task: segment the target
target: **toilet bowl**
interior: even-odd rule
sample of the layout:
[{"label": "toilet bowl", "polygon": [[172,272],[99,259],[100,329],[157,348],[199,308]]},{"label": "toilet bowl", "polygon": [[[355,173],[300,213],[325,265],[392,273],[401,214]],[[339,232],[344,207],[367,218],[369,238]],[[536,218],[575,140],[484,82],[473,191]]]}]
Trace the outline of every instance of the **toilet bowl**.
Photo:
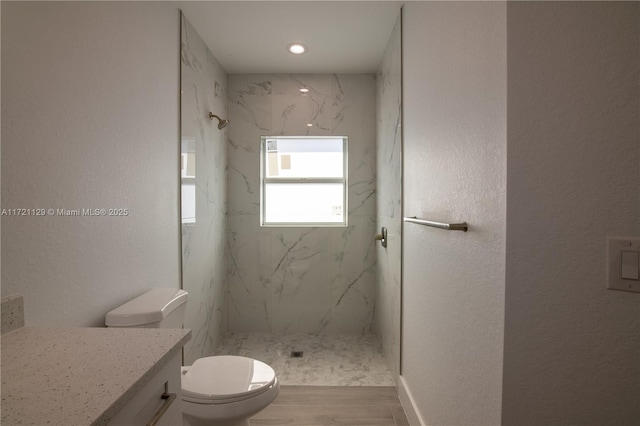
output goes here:
[{"label": "toilet bowl", "polygon": [[[197,359],[192,366],[183,367],[181,376],[183,421],[185,426],[248,426],[250,417],[267,407],[279,394],[279,383],[274,370],[268,365],[258,360],[239,356],[221,355]],[[140,296],[109,312],[106,317],[105,322],[108,327],[182,328],[188,293],[182,290],[162,288],[155,288]]]},{"label": "toilet bowl", "polygon": [[235,426],[244,426],[249,425],[248,418],[267,407],[277,396],[279,392],[279,384],[274,370],[263,362],[249,358],[237,356],[213,356],[197,359],[191,367],[182,367],[182,405],[184,424],[191,426],[216,425]]}]

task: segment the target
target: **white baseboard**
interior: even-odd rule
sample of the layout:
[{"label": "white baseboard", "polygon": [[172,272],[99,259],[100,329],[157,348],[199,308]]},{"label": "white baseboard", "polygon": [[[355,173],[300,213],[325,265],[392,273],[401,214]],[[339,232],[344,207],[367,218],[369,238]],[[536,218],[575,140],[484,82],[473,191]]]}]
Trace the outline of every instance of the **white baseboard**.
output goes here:
[{"label": "white baseboard", "polygon": [[426,426],[426,424],[423,420],[419,413],[416,406],[415,401],[407,384],[403,377],[400,375],[397,381],[398,385],[398,396],[402,405],[410,425],[413,426]]}]

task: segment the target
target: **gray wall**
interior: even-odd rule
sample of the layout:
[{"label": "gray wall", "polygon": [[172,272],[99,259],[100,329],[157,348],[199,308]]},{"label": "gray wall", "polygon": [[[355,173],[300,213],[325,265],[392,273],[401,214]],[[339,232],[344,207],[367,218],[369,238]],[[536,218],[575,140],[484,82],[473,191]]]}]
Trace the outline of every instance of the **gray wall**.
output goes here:
[{"label": "gray wall", "polygon": [[508,198],[505,342],[503,420],[508,425],[556,425],[560,424],[607,425],[640,424],[640,295],[605,289],[606,236],[640,236],[640,15],[638,2],[590,2],[560,3],[516,2],[508,4]]},{"label": "gray wall", "polygon": [[501,416],[504,297],[506,188],[506,4],[497,2],[408,2],[403,9],[404,143],[404,215],[441,221],[466,221],[472,224],[468,233],[447,231],[406,223],[403,230],[403,331],[402,372],[406,387],[413,397],[424,424],[445,425],[499,425]]},{"label": "gray wall", "polygon": [[640,235],[640,90],[639,6],[637,2],[565,2],[457,3],[408,3],[405,7],[404,37],[405,133],[405,214],[468,221],[471,225],[468,235],[405,226],[403,362],[403,379],[417,415],[427,424],[506,424],[510,425],[601,424],[637,424],[640,420],[640,299],[634,294],[605,290],[606,236]]},{"label": "gray wall", "polygon": [[78,217],[47,216],[43,217],[2,216],[2,294],[24,294],[26,323],[32,326],[100,326],[107,311],[152,287],[179,287],[178,161],[179,89],[179,14],[169,3],[83,2],[2,2],[2,208],[85,209],[128,208],[128,216]]}]

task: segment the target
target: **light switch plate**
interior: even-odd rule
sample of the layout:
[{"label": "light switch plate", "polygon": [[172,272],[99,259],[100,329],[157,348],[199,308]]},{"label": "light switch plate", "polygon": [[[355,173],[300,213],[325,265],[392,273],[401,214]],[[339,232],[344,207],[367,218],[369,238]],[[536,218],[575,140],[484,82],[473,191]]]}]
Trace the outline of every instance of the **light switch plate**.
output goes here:
[{"label": "light switch plate", "polygon": [[[634,237],[609,237],[607,240],[607,288],[609,289],[640,293],[640,280],[628,279],[622,278],[622,252],[631,253],[640,252],[640,238]],[[628,275],[628,263],[625,266],[625,275]]]}]

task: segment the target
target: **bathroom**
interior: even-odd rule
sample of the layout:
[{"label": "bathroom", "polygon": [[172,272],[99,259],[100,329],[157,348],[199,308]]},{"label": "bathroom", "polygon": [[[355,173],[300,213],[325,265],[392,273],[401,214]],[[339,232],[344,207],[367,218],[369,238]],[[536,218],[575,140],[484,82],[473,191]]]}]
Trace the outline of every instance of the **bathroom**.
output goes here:
[{"label": "bathroom", "polygon": [[[348,313],[382,337],[385,357],[411,424],[432,424],[637,423],[640,394],[633,391],[640,378],[640,367],[632,361],[638,347],[638,301],[634,294],[606,290],[600,279],[607,235],[640,235],[638,119],[620,106],[636,101],[609,94],[636,94],[638,2],[565,4],[552,2],[406,2],[402,12],[403,179],[401,211],[381,208],[391,200],[363,174],[365,191],[376,190],[354,223],[365,227],[348,244],[345,256],[363,246],[375,252],[374,269],[386,267],[384,255],[403,246],[402,265],[389,265],[390,277],[402,276],[402,320],[378,322],[357,306],[378,291],[375,272],[363,272],[370,285],[342,299],[355,305]],[[108,217],[2,217],[2,295],[24,294],[26,324],[35,327],[103,326],[105,312],[152,287],[176,286],[188,275],[210,278],[188,290],[194,295],[187,321],[212,328],[195,327],[185,353],[209,350],[221,342],[223,331],[246,332],[241,320],[246,312],[257,331],[322,332],[314,317],[307,323],[289,320],[300,312],[279,310],[275,293],[261,312],[253,301],[215,284],[243,279],[231,265],[232,257],[245,259],[269,249],[250,251],[250,245],[279,243],[276,228],[266,228],[255,243],[242,221],[256,212],[248,191],[242,179],[244,157],[242,138],[266,135],[247,125],[238,98],[252,96],[257,103],[276,96],[276,80],[241,81],[241,74],[227,73],[227,104],[216,102],[214,86],[211,112],[232,121],[220,132],[203,111],[204,131],[228,141],[217,146],[227,154],[227,171],[215,177],[228,204],[214,206],[218,215],[209,235],[218,234],[209,250],[216,262],[183,264],[183,249],[199,247],[183,240],[180,215],[180,54],[180,5],[166,2],[2,2],[2,207],[8,209],[128,209],[128,215]],[[416,225],[390,223],[404,216],[469,223],[469,232],[445,232]],[[335,239],[312,235],[329,264]],[[251,83],[271,82],[271,94],[242,92]],[[373,239],[381,225],[390,230],[387,249]],[[341,297],[341,292],[318,295],[282,291],[282,297]],[[375,175],[380,179],[383,155],[369,151]],[[359,273],[372,265],[359,257],[347,274]],[[355,96],[376,98],[369,80]],[[374,311],[390,315],[401,299],[390,298],[389,312],[377,304]],[[317,94],[335,96],[331,78]],[[398,334],[385,343],[386,330],[402,330],[402,352]],[[260,259],[254,256],[252,278],[260,275]],[[231,300],[243,309],[243,316],[233,317]],[[370,133],[380,139],[380,115]],[[335,285],[351,284],[348,276],[336,278]],[[281,115],[273,109],[269,126]],[[376,116],[375,103],[366,114]],[[571,377],[589,377],[586,384]]]},{"label": "bathroom", "polygon": [[[400,3],[343,3],[330,8],[320,3],[252,3],[255,18],[242,25],[256,37],[271,25],[286,25],[285,14],[326,16],[312,24],[301,21],[287,30],[309,45],[311,62],[286,51],[287,44],[274,46],[272,39],[244,54],[243,60],[271,47],[269,61],[254,59],[238,71],[237,61],[222,66],[217,57],[228,57],[227,51],[208,47],[190,21],[196,22],[209,40],[225,40],[234,28],[225,27],[225,22],[242,22],[247,4],[187,2],[180,4],[178,40],[155,39],[157,60],[179,59],[179,121],[156,127],[157,116],[177,102],[168,95],[173,86],[146,71],[143,81],[158,99],[143,100],[151,106],[132,111],[127,93],[143,90],[125,79],[110,101],[97,87],[78,88],[78,84],[101,85],[97,77],[82,83],[68,75],[70,105],[85,102],[89,92],[110,106],[103,116],[131,117],[124,127],[139,132],[140,142],[119,135],[102,123],[108,134],[88,124],[95,134],[80,136],[75,128],[72,135],[88,141],[86,146],[68,152],[84,171],[70,187],[82,185],[75,194],[60,194],[52,204],[57,216],[46,217],[52,233],[68,232],[76,235],[67,248],[50,248],[47,253],[73,251],[72,265],[57,265],[70,276],[68,288],[76,287],[80,310],[37,308],[49,298],[43,292],[36,298],[24,288],[27,325],[103,326],[105,313],[152,287],[180,287],[190,294],[183,327],[193,332],[184,349],[184,365],[192,365],[197,359],[216,354],[236,354],[263,360],[276,370],[281,385],[347,386],[395,386],[395,377],[399,374],[401,157],[400,122]],[[260,226],[260,138],[264,136],[347,136],[345,224],[334,226]],[[147,19],[160,27],[168,23],[157,20],[179,12],[173,5],[137,5],[128,19],[115,18],[130,7],[118,4],[103,7],[56,4],[8,8],[13,22],[29,21],[35,27],[52,16],[87,26],[99,12],[104,26],[135,27],[134,12],[146,15],[149,9],[156,13]],[[95,192],[94,200],[118,199],[124,215],[101,218],[58,215],[60,209],[85,209],[78,204],[84,190]],[[103,268],[134,271],[127,283],[92,282],[91,289],[77,279],[100,267],[79,263],[91,250],[102,259]],[[351,25],[359,28],[364,39],[355,39],[349,49],[322,41],[327,29],[325,21],[338,12],[334,24],[347,38]],[[124,72],[140,69],[122,49],[111,48]],[[82,42],[65,33],[49,38],[56,47]],[[387,228],[385,246],[374,238],[382,226]],[[120,246],[116,259],[106,255],[105,246]],[[57,226],[89,226],[92,231],[63,230]],[[80,60],[73,51],[62,50],[57,57]],[[144,206],[137,200],[148,190],[153,203]],[[169,261],[176,235],[180,257]],[[386,205],[376,208],[376,192],[385,195]],[[92,55],[103,55],[104,47],[92,42]],[[169,137],[179,130],[181,135],[169,150]],[[382,349],[380,331],[387,333],[385,355]],[[96,39],[102,39],[101,28],[91,28]],[[356,52],[365,39],[373,46],[363,45],[364,55]],[[153,146],[133,146],[150,138]],[[377,133],[389,139],[385,144],[376,140]],[[10,23],[4,28],[8,35],[16,31]],[[98,68],[95,57],[82,59]],[[35,30],[31,27],[19,30],[21,35]],[[165,53],[175,47],[178,57]],[[162,211],[149,208],[162,202]],[[52,243],[65,243],[57,234]],[[139,263],[146,263],[147,271],[140,271]],[[85,235],[85,244],[74,239]],[[17,45],[9,35],[8,46]],[[87,168],[93,160],[97,170]],[[145,36],[138,43],[149,43]]]}]

